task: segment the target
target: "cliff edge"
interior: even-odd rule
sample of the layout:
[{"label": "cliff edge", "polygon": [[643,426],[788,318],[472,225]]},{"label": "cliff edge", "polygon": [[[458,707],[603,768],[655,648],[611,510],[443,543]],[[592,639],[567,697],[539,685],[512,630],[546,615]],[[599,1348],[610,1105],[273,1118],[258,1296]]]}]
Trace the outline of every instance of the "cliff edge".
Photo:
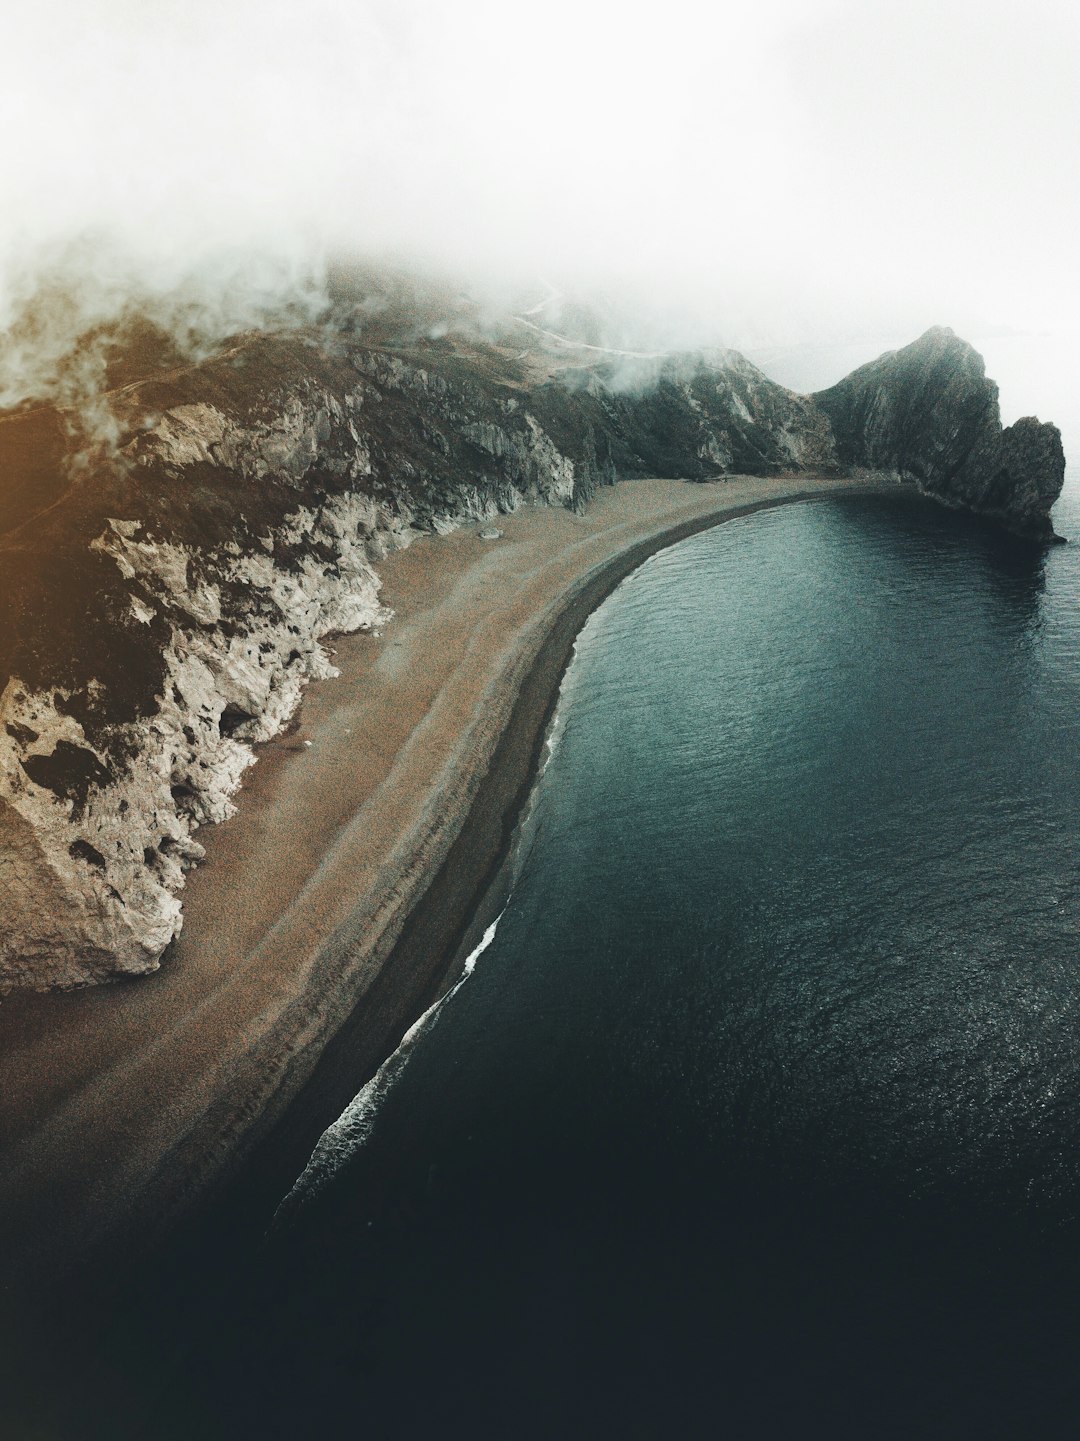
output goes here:
[{"label": "cliff edge", "polygon": [[460,296],[415,300],[339,309],[332,325],[238,336],[209,361],[177,367],[154,336],[116,338],[107,437],[91,448],[71,416],[44,405],[0,415],[0,987],[67,988],[154,969],[181,924],[184,872],[201,857],[197,827],[226,817],[255,744],[280,731],[297,707],[307,679],[334,674],[322,642],[333,634],[382,625],[378,560],[421,535],[488,520],[525,504],[585,507],[597,486],[646,475],[717,481],[730,474],[787,475],[864,467],[892,472],[947,504],[985,513],[1026,537],[1051,538],[1049,509],[1061,488],[1064,462],[1057,429],[1028,419],[1002,431],[994,388],[973,349],[940,329],[811,398],[788,392],[733,351],[645,357],[566,342],[515,322],[483,328]]},{"label": "cliff edge", "polygon": [[1002,429],[997,386],[986,377],[983,360],[972,346],[944,327],[931,329],[913,343],[864,366],[812,399],[829,419],[841,464],[891,472],[944,504],[989,517],[1017,535],[1037,540],[1056,539],[1049,513],[1063,486],[1065,459],[1058,427],[1028,417]]}]

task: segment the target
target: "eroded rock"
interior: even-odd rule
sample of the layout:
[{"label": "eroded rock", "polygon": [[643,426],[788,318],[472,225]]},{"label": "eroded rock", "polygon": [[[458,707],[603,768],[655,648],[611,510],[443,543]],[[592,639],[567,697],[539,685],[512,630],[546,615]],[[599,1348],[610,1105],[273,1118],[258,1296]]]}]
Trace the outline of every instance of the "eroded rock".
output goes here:
[{"label": "eroded rock", "polygon": [[947,505],[989,516],[1017,534],[1043,541],[1055,537],[1049,513],[1063,486],[1065,461],[1058,427],[1028,417],[1005,429],[1001,426],[997,386],[986,377],[982,357],[948,328],[934,328],[907,347],[880,357],[814,398],[831,423],[842,463],[890,472]]},{"label": "eroded rock", "polygon": [[384,624],[376,567],[381,557],[421,535],[478,523],[482,538],[499,536],[496,519],[528,503],[583,508],[598,485],[649,474],[712,481],[732,473],[768,475],[864,466],[895,473],[944,501],[989,513],[1025,535],[1046,536],[1064,465],[1056,428],[1027,419],[1002,432],[995,392],[975,351],[938,330],[813,398],[787,392],[733,351],[651,358],[599,353],[556,360],[461,329],[432,341],[394,333],[386,320],[380,344],[361,344],[350,330],[247,337],[214,361],[123,386],[113,399],[120,447],[74,485],[51,473],[43,486],[37,437],[59,432],[34,411],[0,425],[5,530],[0,537],[0,989],[68,987],[153,969],[181,925],[184,872],[201,857],[198,826],[227,817],[255,744],[276,734],[294,713],[307,681],[335,673],[320,643],[326,636]]}]

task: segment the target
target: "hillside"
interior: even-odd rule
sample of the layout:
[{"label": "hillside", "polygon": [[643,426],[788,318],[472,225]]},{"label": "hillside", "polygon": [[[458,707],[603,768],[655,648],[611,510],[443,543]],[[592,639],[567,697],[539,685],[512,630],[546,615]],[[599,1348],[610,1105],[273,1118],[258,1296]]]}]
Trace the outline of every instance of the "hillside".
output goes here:
[{"label": "hillside", "polygon": [[108,339],[109,385],[83,413],[38,406],[0,416],[0,988],[74,986],[153,969],[180,926],[184,872],[201,857],[197,827],[226,817],[253,747],[288,723],[308,679],[333,673],[321,639],[383,624],[377,568],[382,556],[424,534],[492,520],[525,504],[585,508],[597,487],[653,475],[699,481],[867,468],[892,474],[951,504],[986,513],[1026,537],[1052,537],[1048,512],[1061,487],[1064,461],[1056,428],[1028,420],[1001,431],[995,391],[974,351],[947,331],[935,331],[813,398],[785,391],[734,351],[644,357],[565,339],[525,319],[485,320],[465,296],[399,289],[372,299],[344,291],[324,325],[236,336],[203,362],[183,364],[151,326],[133,327]]}]

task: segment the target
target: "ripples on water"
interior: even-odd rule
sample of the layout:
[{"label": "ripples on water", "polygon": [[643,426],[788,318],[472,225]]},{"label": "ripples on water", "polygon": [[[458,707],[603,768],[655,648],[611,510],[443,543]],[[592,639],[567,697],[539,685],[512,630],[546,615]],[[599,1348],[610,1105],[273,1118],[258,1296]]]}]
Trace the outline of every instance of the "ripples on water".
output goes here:
[{"label": "ripples on water", "polygon": [[1080,546],[1034,553],[961,518],[902,499],[845,499],[766,512],[697,537],[651,559],[588,623],[563,691],[560,742],[536,789],[515,892],[489,951],[414,1049],[353,1159],[268,1254],[264,1317],[250,1344],[259,1424],[293,1434],[399,1436],[1059,1437],[1080,1432],[1076,1382],[1077,1209],[1080,1204],[1080,775]]}]

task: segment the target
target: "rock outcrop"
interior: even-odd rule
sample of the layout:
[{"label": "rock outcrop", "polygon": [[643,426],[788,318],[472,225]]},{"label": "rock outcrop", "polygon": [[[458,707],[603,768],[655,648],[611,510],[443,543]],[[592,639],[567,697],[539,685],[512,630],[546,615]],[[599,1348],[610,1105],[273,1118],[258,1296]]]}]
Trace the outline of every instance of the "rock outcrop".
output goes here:
[{"label": "rock outcrop", "polygon": [[813,398],[829,420],[836,439],[838,457],[842,464],[892,472],[946,505],[991,517],[1018,535],[1043,540],[1055,538],[1049,511],[1062,490],[1065,462],[1058,428],[1028,417],[1002,429],[996,384],[986,378],[983,361],[976,351],[947,328],[933,328],[907,347],[880,357]]},{"label": "rock outcrop", "polygon": [[711,480],[730,473],[777,474],[864,466],[896,472],[948,503],[979,509],[1028,534],[1049,534],[1048,509],[1061,485],[1061,443],[1054,428],[1025,420],[1002,433],[993,389],[976,354],[946,332],[935,332],[812,399],[784,390],[733,351],[655,358],[528,344],[514,325],[484,335],[457,301],[441,316],[340,311],[330,327],[241,337],[206,363],[178,369],[128,346],[109,404],[115,425],[97,452],[67,417],[45,407],[0,416],[0,987],[70,987],[153,969],[182,922],[179,897],[186,869],[200,858],[197,827],[226,816],[254,746],[287,723],[309,678],[333,673],[320,641],[333,634],[382,624],[377,562],[420,534],[493,519],[524,504],[585,506],[597,486],[648,474]]}]

